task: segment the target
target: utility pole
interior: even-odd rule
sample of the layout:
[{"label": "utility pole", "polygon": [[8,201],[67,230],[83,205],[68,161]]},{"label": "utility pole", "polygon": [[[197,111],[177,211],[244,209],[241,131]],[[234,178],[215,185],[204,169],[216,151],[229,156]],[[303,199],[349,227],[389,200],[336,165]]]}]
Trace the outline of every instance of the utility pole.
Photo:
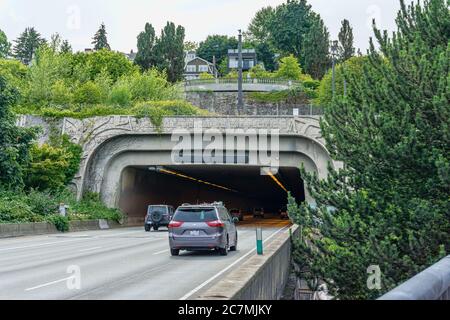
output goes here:
[{"label": "utility pole", "polygon": [[333,100],[335,97],[336,92],[335,75],[335,69],[336,59],[338,48],[338,42],[339,41],[335,40],[331,42],[331,46],[332,62],[332,88]]},{"label": "utility pole", "polygon": [[216,57],[217,56],[213,55],[213,61],[214,71],[213,69],[214,76],[217,80],[218,77],[217,70],[216,61]]},{"label": "utility pole", "polygon": [[238,114],[244,114],[243,92],[243,66],[242,45],[242,32],[240,29],[238,39],[239,42],[238,47],[238,107],[237,105]]}]

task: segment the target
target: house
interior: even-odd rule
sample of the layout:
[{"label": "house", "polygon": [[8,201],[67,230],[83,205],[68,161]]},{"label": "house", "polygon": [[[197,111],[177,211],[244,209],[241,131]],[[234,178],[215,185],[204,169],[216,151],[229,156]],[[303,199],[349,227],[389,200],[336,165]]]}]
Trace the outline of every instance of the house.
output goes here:
[{"label": "house", "polygon": [[124,54],[129,61],[134,62],[135,59],[137,54],[138,53],[134,52],[134,50],[131,50],[130,53],[126,54],[128,53],[124,53]]},{"label": "house", "polygon": [[[255,49],[242,49],[243,63],[243,71],[247,71],[257,65],[257,55]],[[239,54],[238,49],[229,49],[228,52],[228,69],[231,70],[237,70],[238,68],[239,58]]]},{"label": "house", "polygon": [[208,73],[214,76],[218,75],[215,65],[210,62],[206,60],[196,56],[195,52],[187,52],[185,56],[185,61],[184,76],[186,80],[190,80],[199,79],[200,74],[204,73]]}]

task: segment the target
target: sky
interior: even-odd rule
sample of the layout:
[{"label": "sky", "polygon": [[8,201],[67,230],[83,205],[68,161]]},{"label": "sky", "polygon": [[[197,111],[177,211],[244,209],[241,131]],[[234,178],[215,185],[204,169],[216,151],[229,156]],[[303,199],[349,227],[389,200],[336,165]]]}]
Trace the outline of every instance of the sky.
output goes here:
[{"label": "sky", "polygon": [[[128,52],[136,49],[136,37],[144,28],[146,22],[153,24],[158,34],[168,20],[184,26],[186,30],[186,40],[200,42],[210,34],[224,34],[236,37],[238,29],[245,30],[256,12],[263,7],[280,5],[286,0],[108,0],[0,0],[0,29],[4,31],[11,42],[27,27],[33,26],[48,40],[53,33],[58,32],[64,39],[68,39],[75,51],[83,50],[91,47],[92,38],[102,21],[106,24],[109,42],[113,50]],[[373,34],[371,22],[375,17],[378,27],[395,32],[395,18],[400,6],[398,0],[308,0],[314,11],[320,14],[330,32],[331,38],[336,39],[344,17],[349,20],[354,29],[355,47],[365,52],[369,44],[369,39]]]}]

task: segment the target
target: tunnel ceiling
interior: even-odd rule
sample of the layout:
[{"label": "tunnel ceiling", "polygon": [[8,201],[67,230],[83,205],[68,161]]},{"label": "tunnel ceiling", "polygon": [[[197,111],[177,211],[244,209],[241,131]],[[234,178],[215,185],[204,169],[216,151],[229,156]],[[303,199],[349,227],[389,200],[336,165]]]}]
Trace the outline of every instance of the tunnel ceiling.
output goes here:
[{"label": "tunnel ceiling", "polygon": [[[224,201],[228,206],[240,208],[246,206],[246,211],[251,207],[263,207],[274,212],[287,204],[287,193],[269,175],[261,175],[260,167],[240,166],[208,166],[199,165],[195,166],[167,166],[161,167],[165,170],[230,189],[235,191],[221,189],[216,186],[208,185],[171,174],[153,171],[147,167],[135,167],[127,170],[135,170],[137,179],[134,189],[123,190],[121,204],[127,206],[131,203],[142,203],[139,210],[144,211],[146,206],[154,202],[165,203],[176,206],[186,202],[191,203],[214,201]],[[304,190],[298,168],[281,168],[275,178],[300,201],[304,201]]]}]

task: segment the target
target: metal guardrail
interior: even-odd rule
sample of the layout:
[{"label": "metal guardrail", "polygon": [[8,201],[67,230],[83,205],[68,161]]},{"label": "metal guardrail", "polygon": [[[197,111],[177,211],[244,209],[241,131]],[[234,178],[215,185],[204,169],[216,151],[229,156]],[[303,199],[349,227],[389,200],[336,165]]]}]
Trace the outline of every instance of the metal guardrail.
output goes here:
[{"label": "metal guardrail", "polygon": [[[288,80],[268,78],[243,78],[243,84],[270,84],[274,85],[293,86],[300,85],[301,83],[300,81]],[[237,84],[238,80],[237,78],[219,78],[215,79],[203,79],[185,80],[185,86],[192,86],[212,84]]]},{"label": "metal guardrail", "polygon": [[417,275],[381,297],[377,300],[450,300],[450,255]]}]

